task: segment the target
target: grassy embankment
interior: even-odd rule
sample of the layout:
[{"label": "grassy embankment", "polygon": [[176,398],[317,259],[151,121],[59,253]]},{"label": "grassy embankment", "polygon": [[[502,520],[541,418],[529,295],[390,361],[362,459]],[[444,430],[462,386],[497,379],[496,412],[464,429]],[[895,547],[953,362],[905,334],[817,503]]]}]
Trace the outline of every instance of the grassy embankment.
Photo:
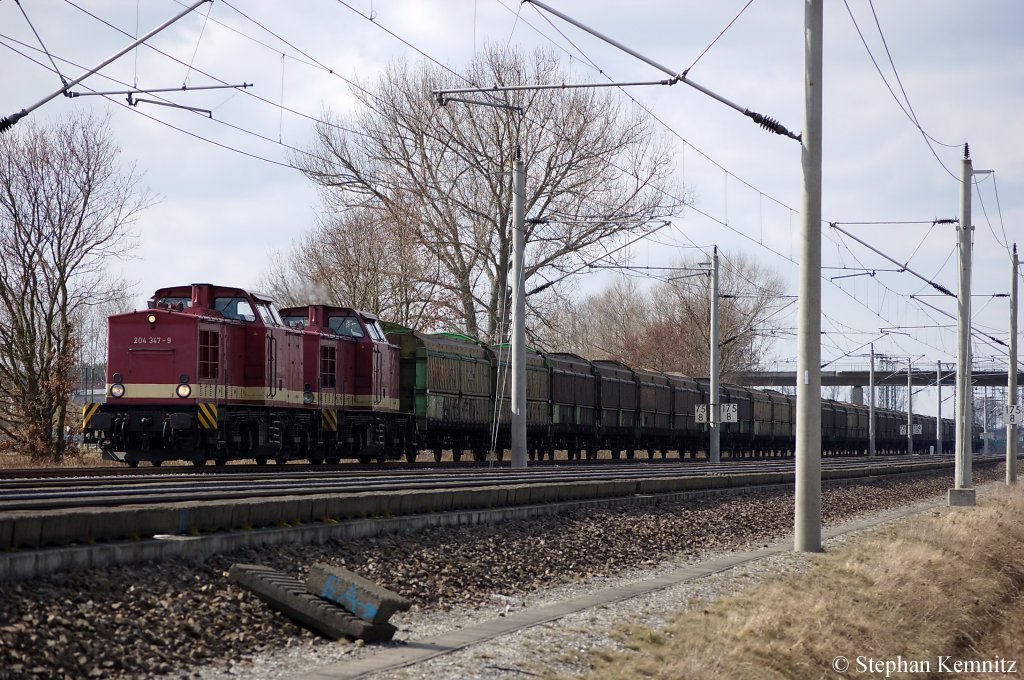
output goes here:
[{"label": "grassy embankment", "polygon": [[[892,678],[962,677],[937,666],[941,655],[949,667],[957,660],[1015,659],[1018,674],[1024,673],[1024,575],[1024,495],[1018,487],[981,496],[977,509],[941,509],[874,531],[815,559],[809,572],[779,577],[739,594],[704,605],[696,604],[662,630],[635,626],[621,632],[620,640],[632,651],[619,653],[602,650],[593,655],[594,677],[602,679],[649,678],[709,680],[730,679],[885,678],[886,671],[868,672],[862,664],[874,661],[928,660],[931,673],[891,673]],[[831,669],[834,659],[844,655],[851,665],[842,675]]]}]

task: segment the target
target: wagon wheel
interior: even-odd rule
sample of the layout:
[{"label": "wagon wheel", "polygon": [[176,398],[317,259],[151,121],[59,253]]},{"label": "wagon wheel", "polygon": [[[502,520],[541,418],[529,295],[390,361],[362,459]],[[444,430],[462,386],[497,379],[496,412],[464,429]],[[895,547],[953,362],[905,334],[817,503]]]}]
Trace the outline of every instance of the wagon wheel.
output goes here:
[{"label": "wagon wheel", "polygon": [[205,466],[207,461],[205,457],[204,458],[198,459],[194,459],[191,461],[194,467],[203,467]]},{"label": "wagon wheel", "polygon": [[267,464],[268,460],[268,458],[264,457],[256,457],[255,460],[256,465],[261,466],[263,466]]},{"label": "wagon wheel", "polygon": [[443,450],[441,449],[434,449],[433,452],[435,462],[441,462],[443,454]]},{"label": "wagon wheel", "polygon": [[163,461],[161,460],[152,460],[151,463],[152,467],[159,467],[162,465]]},{"label": "wagon wheel", "polygon": [[127,465],[131,468],[137,468],[139,464],[139,460],[130,460],[132,461],[127,461]]}]

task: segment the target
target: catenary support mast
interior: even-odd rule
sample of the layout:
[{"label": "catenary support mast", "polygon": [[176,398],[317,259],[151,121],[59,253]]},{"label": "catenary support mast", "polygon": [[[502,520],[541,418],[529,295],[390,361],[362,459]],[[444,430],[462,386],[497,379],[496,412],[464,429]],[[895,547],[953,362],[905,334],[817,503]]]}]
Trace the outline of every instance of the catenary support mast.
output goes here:
[{"label": "catenary support mast", "polygon": [[795,506],[794,549],[801,552],[821,552],[821,339],[821,224],[823,0],[805,0],[805,115],[802,139],[802,171],[803,178],[797,351],[798,355],[798,374],[796,416]]}]

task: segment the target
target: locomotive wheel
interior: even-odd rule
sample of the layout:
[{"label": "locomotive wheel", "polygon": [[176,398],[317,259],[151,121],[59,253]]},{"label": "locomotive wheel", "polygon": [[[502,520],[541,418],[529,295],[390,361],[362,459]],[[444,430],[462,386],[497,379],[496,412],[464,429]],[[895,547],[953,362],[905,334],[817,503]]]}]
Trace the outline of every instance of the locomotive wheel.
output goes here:
[{"label": "locomotive wheel", "polygon": [[358,455],[357,459],[359,463],[364,465],[369,464],[371,459],[370,456],[366,455]]},{"label": "locomotive wheel", "polygon": [[329,456],[326,460],[327,463],[333,465],[340,463],[340,458],[336,456]]},{"label": "locomotive wheel", "polygon": [[218,455],[215,459],[215,465],[219,467],[227,465],[227,457],[224,455]]},{"label": "locomotive wheel", "polygon": [[275,465],[282,466],[286,464],[287,460],[286,458],[280,457],[274,459]]},{"label": "locomotive wheel", "polygon": [[459,462],[462,456],[462,451],[457,449],[453,449],[452,453],[452,457],[454,462]]},{"label": "locomotive wheel", "polygon": [[268,460],[266,457],[258,457],[254,459],[257,466],[263,466],[267,464]]},{"label": "locomotive wheel", "polygon": [[414,449],[410,449],[406,451],[405,455],[407,463],[414,464],[416,461],[417,455],[417,451]]}]

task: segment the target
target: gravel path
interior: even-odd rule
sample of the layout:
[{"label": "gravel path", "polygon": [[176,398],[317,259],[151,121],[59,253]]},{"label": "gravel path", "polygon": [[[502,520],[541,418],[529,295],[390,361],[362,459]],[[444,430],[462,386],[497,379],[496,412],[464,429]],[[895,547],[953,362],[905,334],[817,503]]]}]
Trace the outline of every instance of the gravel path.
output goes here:
[{"label": "gravel path", "polygon": [[[792,522],[791,493],[762,493],[661,504],[655,507],[576,511],[558,516],[501,525],[433,529],[419,533],[313,546],[286,546],[219,556],[202,563],[171,562],[75,572],[29,582],[0,584],[0,678],[43,677],[135,677],[167,674],[190,678],[278,678],[373,651],[358,644],[328,642],[301,628],[228,582],[224,574],[233,562],[258,562],[301,576],[314,560],[342,564],[413,599],[415,609],[394,619],[400,630],[395,640],[411,640],[487,620],[512,609],[550,603],[626,581],[648,578],[712,555],[764,546],[790,533]],[[611,625],[602,616],[616,617],[662,595],[652,595],[616,605],[615,611],[589,611],[510,637],[523,639],[517,659],[499,656],[514,644],[506,638],[391,675],[423,678],[521,675],[485,666],[528,669],[524,663],[559,658],[569,673],[584,650],[606,638]],[[944,493],[949,484],[948,473],[912,480],[887,480],[825,489],[822,506],[826,522],[831,524]],[[684,585],[677,603],[713,596],[714,588],[735,589],[740,570]],[[801,557],[787,554],[747,568],[751,574],[800,566]],[[550,649],[532,635],[578,630],[571,643],[553,636]],[[1001,466],[976,470],[976,482],[1002,478]]]}]

